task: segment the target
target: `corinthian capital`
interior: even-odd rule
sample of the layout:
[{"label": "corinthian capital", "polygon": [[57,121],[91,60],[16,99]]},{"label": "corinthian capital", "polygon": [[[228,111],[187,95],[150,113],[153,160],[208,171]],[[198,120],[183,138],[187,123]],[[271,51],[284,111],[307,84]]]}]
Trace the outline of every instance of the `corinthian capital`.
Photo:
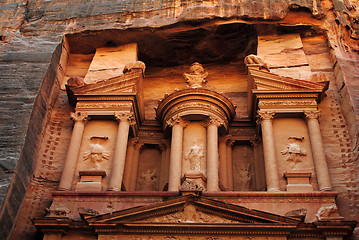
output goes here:
[{"label": "corinthian capital", "polygon": [[273,120],[274,118],[275,112],[269,111],[263,111],[259,110],[258,112],[257,110],[258,115],[259,115],[261,120]]},{"label": "corinthian capital", "polygon": [[70,116],[71,120],[72,120],[76,122],[81,122],[85,124],[86,124],[89,119],[88,114],[83,112],[71,112],[71,118]]},{"label": "corinthian capital", "polygon": [[210,117],[204,121],[202,125],[206,128],[211,125],[214,125],[218,127],[222,125],[224,125],[224,121],[220,119],[214,117]]},{"label": "corinthian capital", "polygon": [[181,125],[183,128],[187,127],[189,123],[181,117],[177,115],[173,117],[166,121],[167,125],[171,127],[173,127],[175,125]]},{"label": "corinthian capital", "polygon": [[223,142],[227,144],[228,140],[229,141],[231,137],[231,135],[225,135],[220,137],[219,138],[219,142]]},{"label": "corinthian capital", "polygon": [[114,116],[116,120],[120,122],[125,121],[127,121],[130,125],[134,125],[135,123],[134,118],[132,113],[131,113],[118,112],[114,113]]},{"label": "corinthian capital", "polygon": [[320,110],[313,110],[311,111],[304,111],[304,113],[307,119],[318,119],[320,115]]}]

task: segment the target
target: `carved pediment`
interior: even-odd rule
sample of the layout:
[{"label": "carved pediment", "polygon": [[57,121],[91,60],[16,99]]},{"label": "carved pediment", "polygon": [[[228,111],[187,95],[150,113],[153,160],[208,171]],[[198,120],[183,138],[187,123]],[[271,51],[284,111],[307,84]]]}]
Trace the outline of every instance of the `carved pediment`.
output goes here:
[{"label": "carved pediment", "polygon": [[144,106],[142,86],[143,69],[139,68],[133,68],[122,75],[91,84],[73,85],[66,85],[69,102],[72,106],[78,110],[85,111],[89,111],[96,116],[96,111],[105,114],[109,114],[112,112],[131,111],[135,113],[136,123],[144,120]]},{"label": "carved pediment", "polygon": [[321,76],[319,77],[315,75],[311,78],[317,81],[302,80],[281,76],[267,71],[259,68],[255,66],[248,65],[248,72],[251,83],[251,89],[264,90],[271,91],[269,90],[276,91],[280,90],[292,92],[294,91],[298,92],[305,91],[321,91],[319,92],[325,91],[328,87],[329,82],[325,77]]},{"label": "carved pediment", "polygon": [[93,84],[88,84],[80,86],[74,86],[66,85],[68,91],[72,91],[74,95],[101,95],[121,93],[135,93],[139,91],[140,83],[142,79],[142,69],[134,69],[132,71],[120,76],[100,81]]},{"label": "carved pediment", "polygon": [[103,228],[105,226],[118,229],[123,227],[136,229],[138,227],[143,230],[145,226],[151,227],[152,231],[161,231],[165,228],[172,228],[194,227],[193,232],[197,228],[204,227],[209,228],[214,226],[219,227],[239,227],[250,226],[253,228],[260,228],[265,225],[271,227],[284,225],[293,227],[298,225],[300,221],[295,219],[255,210],[214,200],[194,195],[184,196],[147,206],[133,208],[93,217],[87,217],[86,220],[91,227],[98,228]]}]

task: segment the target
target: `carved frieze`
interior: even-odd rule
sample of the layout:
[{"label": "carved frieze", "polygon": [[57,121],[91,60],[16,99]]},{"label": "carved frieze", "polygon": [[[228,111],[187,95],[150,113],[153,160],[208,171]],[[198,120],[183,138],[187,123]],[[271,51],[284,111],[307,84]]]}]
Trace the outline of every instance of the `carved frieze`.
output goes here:
[{"label": "carved frieze", "polygon": [[289,109],[287,110],[294,109],[308,109],[313,108],[311,109],[316,109],[317,105],[317,101],[314,99],[300,100],[302,99],[267,99],[263,100],[259,100],[258,107],[263,110],[266,109],[274,109],[278,110]]}]

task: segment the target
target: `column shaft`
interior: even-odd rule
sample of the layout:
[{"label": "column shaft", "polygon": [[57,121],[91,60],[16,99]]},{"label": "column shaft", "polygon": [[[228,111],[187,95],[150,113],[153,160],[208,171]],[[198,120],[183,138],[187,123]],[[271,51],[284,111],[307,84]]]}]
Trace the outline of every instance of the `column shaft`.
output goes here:
[{"label": "column shaft", "polygon": [[307,116],[307,123],[309,132],[312,151],[316,172],[319,188],[320,191],[324,191],[333,190],[331,185],[329,172],[325,155],[319,123],[317,117],[319,117],[319,112],[314,112],[312,113],[305,113]]},{"label": "column shaft", "polygon": [[64,166],[59,185],[59,190],[71,190],[71,188],[76,167],[80,149],[84,129],[85,125],[85,121],[87,120],[87,115],[81,115],[81,113],[72,113],[72,118],[75,122],[72,133],[70,142],[65,161]]},{"label": "column shaft", "polygon": [[135,191],[136,189],[137,180],[138,174],[138,168],[140,155],[143,144],[141,143],[136,143],[134,149],[132,163],[131,173],[130,180],[129,191]]},{"label": "column shaft", "polygon": [[124,173],[124,177],[123,181],[127,191],[129,191],[131,182],[131,176],[133,164],[134,147],[135,145],[136,139],[131,139],[128,145],[128,147],[126,157],[125,168]]},{"label": "column shaft", "polygon": [[129,130],[130,124],[127,116],[122,118],[118,118],[119,122],[119,124],[116,141],[114,157],[112,164],[111,174],[108,189],[110,191],[120,191],[121,189],[122,182],[123,178],[127,147]]},{"label": "column shaft", "polygon": [[233,143],[230,139],[229,142],[227,144],[226,149],[227,167],[227,186],[228,190],[233,191],[233,168],[232,151],[232,145]]},{"label": "column shaft", "polygon": [[278,191],[280,190],[279,185],[279,180],[278,176],[277,163],[275,149],[273,133],[272,118],[273,120],[274,113],[266,113],[263,115],[268,115],[266,116],[261,115],[262,119],[261,126],[262,130],[263,148],[265,164],[266,179],[267,185],[267,191]]},{"label": "column shaft", "polygon": [[212,123],[208,125],[207,130],[207,191],[218,191],[218,178],[219,174],[218,171],[218,129],[217,125]]},{"label": "column shaft", "polygon": [[221,183],[225,188],[228,188],[227,169],[227,162],[226,153],[227,149],[226,148],[226,144],[227,138],[223,137],[219,140],[219,180]]},{"label": "column shaft", "polygon": [[167,159],[168,153],[168,142],[167,144],[166,140],[163,140],[161,144],[161,166],[159,190],[162,191],[164,187],[168,180],[167,174],[166,174],[168,171],[168,157]]},{"label": "column shaft", "polygon": [[180,186],[181,172],[182,151],[183,145],[182,140],[183,142],[183,126],[180,124],[174,124],[172,128],[171,152],[170,162],[169,177],[169,184],[168,191],[178,191],[178,187]]}]

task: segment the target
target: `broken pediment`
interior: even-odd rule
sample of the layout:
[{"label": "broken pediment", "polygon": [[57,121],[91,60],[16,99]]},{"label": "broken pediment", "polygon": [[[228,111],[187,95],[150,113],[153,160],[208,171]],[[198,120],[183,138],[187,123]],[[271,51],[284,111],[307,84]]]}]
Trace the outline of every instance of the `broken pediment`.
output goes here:
[{"label": "broken pediment", "polygon": [[328,89],[329,82],[323,73],[314,74],[307,80],[303,80],[286,77],[271,73],[267,64],[259,57],[254,55],[250,55],[245,59],[248,75],[248,110],[253,119],[258,109],[269,110],[279,113],[288,113],[303,112],[306,110],[316,110],[318,105],[325,96],[324,92]]},{"label": "broken pediment", "polygon": [[280,90],[285,91],[321,91],[319,92],[325,91],[328,87],[329,81],[324,78],[318,77],[312,77],[323,81],[316,82],[312,81],[305,80],[301,80],[288,77],[284,77],[267,71],[263,69],[261,69],[256,65],[247,65],[248,69],[248,73],[251,84],[251,89],[262,90],[266,90],[270,91],[271,90],[276,91]]},{"label": "broken pediment", "polygon": [[89,84],[82,82],[79,84],[66,85],[66,88],[69,102],[75,109],[88,112],[95,115],[105,115],[123,111],[134,112],[136,116],[136,121],[143,121],[144,117],[144,107],[142,83],[143,78],[143,74],[145,67],[144,63],[138,61],[130,62],[125,65],[123,75],[99,81],[95,83]]}]

